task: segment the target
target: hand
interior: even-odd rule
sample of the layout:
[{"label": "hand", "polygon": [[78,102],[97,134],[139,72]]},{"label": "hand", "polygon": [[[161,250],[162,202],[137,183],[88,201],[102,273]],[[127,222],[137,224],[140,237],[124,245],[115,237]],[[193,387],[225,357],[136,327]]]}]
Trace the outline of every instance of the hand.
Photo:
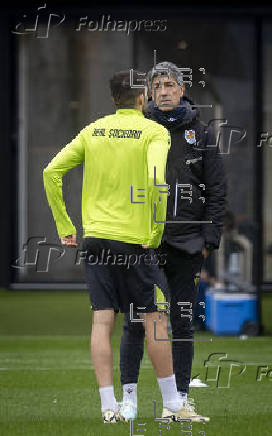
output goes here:
[{"label": "hand", "polygon": [[72,247],[77,247],[78,243],[77,245],[76,239],[76,235],[69,235],[65,237],[62,237],[61,240],[61,244],[64,245]]},{"label": "hand", "polygon": [[205,260],[209,255],[210,253],[210,251],[205,248],[202,249],[202,254]]},{"label": "hand", "polygon": [[142,245],[142,248],[146,249],[149,248],[147,245]]}]

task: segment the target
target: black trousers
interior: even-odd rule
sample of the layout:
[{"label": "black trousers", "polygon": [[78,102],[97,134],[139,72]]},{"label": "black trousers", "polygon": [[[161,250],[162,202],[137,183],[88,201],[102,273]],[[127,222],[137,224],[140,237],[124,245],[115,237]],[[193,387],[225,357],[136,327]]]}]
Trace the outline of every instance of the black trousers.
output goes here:
[{"label": "black trousers", "polygon": [[[172,330],[172,348],[174,372],[176,376],[177,387],[178,391],[189,393],[189,386],[193,356],[194,344],[192,340],[194,336],[192,322],[197,298],[199,275],[203,262],[203,257],[201,253],[197,253],[192,255],[171,246],[165,242],[161,247],[161,251],[166,254],[166,263],[162,267],[167,278],[170,297],[170,318]],[[144,349],[144,326],[140,323],[131,323],[129,314],[125,314],[125,319],[123,333],[120,346],[120,362],[121,382],[122,384],[138,382],[139,371]],[[179,339],[188,339],[185,341],[179,341]],[[191,307],[192,312],[189,311]]]}]

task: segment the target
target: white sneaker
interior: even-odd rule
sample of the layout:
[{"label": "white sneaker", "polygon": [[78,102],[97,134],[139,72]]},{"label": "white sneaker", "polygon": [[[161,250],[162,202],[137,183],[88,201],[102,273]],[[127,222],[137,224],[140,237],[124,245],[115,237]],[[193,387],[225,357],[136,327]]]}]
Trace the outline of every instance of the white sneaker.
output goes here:
[{"label": "white sneaker", "polygon": [[137,405],[131,401],[127,401],[120,403],[120,410],[119,408],[120,418],[121,420],[127,422],[130,420],[136,419],[137,417]]},{"label": "white sneaker", "polygon": [[103,413],[103,419],[104,423],[116,423],[121,420],[120,419],[119,411],[107,410],[104,412]]},{"label": "white sneaker", "polygon": [[192,380],[191,379],[189,386],[190,387],[208,387],[208,385],[200,380],[201,379],[196,378]]},{"label": "white sneaker", "polygon": [[211,419],[209,417],[205,417],[197,414],[195,410],[195,406],[194,401],[192,398],[187,398],[187,400],[182,399],[183,403],[182,407],[179,411],[175,412],[174,412],[167,408],[163,408],[162,417],[162,418],[167,419],[171,421],[178,421],[181,419],[189,419],[193,422],[207,422]]},{"label": "white sneaker", "polygon": [[196,408],[195,403],[193,398],[186,397],[188,398],[185,400],[183,400],[183,415],[185,415],[180,417],[188,418],[192,420],[192,422],[209,422],[211,418],[196,414],[195,406]]}]

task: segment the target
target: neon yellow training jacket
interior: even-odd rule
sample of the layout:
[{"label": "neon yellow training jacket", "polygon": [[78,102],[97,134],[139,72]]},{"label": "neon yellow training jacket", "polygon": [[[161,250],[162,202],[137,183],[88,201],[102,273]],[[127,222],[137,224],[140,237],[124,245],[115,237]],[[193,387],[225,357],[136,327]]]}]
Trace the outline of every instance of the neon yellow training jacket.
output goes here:
[{"label": "neon yellow training jacket", "polygon": [[167,187],[154,187],[154,165],[156,169],[156,185],[165,184],[165,172],[168,151],[170,147],[170,137],[166,129],[153,121],[144,118],[143,114],[135,109],[119,109],[115,114],[106,116],[85,127],[76,138],[60,151],[43,171],[44,185],[49,203],[57,226],[59,237],[76,234],[76,230],[67,213],[62,194],[62,177],[70,169],[80,164],[84,164],[82,194],[82,213],[83,237],[93,237],[118,240],[130,243],[145,244],[156,249],[160,244],[164,228],[164,223],[154,223],[154,201],[156,205],[156,221],[166,221],[167,193],[160,193],[159,190],[167,191]]}]

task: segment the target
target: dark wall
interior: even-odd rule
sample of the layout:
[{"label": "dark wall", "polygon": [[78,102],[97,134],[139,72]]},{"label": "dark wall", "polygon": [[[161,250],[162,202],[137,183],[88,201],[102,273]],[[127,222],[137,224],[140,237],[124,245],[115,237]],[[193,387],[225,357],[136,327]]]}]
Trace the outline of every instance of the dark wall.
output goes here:
[{"label": "dark wall", "polygon": [[0,286],[7,287],[10,282],[10,267],[12,251],[13,237],[13,214],[12,212],[14,179],[13,168],[13,160],[15,156],[14,144],[11,133],[12,123],[12,109],[11,104],[13,97],[12,87],[14,86],[13,81],[12,60],[11,51],[12,49],[8,21],[5,13],[2,13],[0,20],[0,101],[0,125],[1,139],[0,148],[1,152],[0,165],[0,190],[1,194],[0,215],[0,227],[1,231],[0,242]]}]

